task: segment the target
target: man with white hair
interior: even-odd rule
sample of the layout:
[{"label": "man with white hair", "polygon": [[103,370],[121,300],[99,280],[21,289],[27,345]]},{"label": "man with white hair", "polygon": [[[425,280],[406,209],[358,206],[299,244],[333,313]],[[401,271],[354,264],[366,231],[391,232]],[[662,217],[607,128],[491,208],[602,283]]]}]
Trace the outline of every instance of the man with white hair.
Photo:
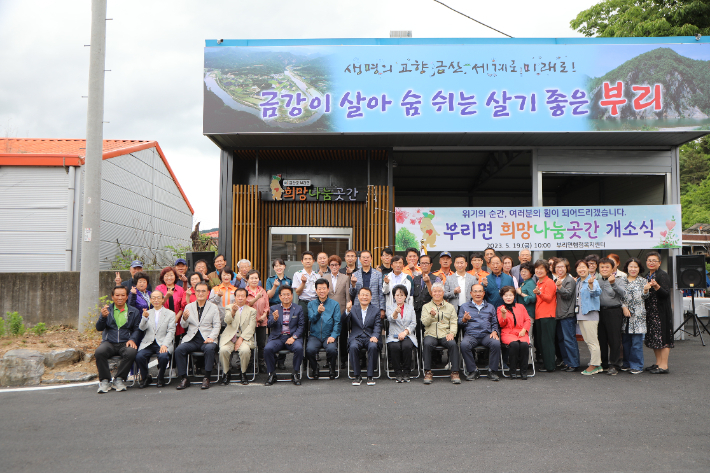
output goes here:
[{"label": "man with white hair", "polygon": [[[251,262],[247,259],[242,259],[237,263],[237,267],[235,273],[235,277],[232,282],[233,285],[238,288],[246,288],[248,283],[247,281],[248,279],[247,274],[252,270],[252,266]],[[257,285],[262,286],[261,280]]]},{"label": "man with white hair", "polygon": [[425,375],[423,384],[430,384],[434,381],[431,369],[433,348],[437,346],[442,346],[447,349],[449,361],[451,365],[451,381],[455,384],[461,383],[458,371],[459,365],[459,352],[455,338],[458,328],[458,317],[453,306],[444,300],[444,286],[439,281],[431,285],[432,300],[421,308],[421,322],[424,328],[424,335],[422,344]]},{"label": "man with white hair", "polygon": [[511,269],[511,276],[518,281],[518,287],[522,287],[524,281],[520,274],[520,269],[522,264],[530,262],[532,257],[529,249],[523,249],[519,251],[519,264]]}]

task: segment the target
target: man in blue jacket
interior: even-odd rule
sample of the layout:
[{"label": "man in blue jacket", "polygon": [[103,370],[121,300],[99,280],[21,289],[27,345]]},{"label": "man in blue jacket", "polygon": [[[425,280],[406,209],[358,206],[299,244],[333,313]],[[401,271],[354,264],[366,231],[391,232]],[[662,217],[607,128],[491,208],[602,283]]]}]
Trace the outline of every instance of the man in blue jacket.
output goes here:
[{"label": "man in blue jacket", "polygon": [[[134,307],[127,305],[128,291],[125,286],[120,285],[112,288],[112,304],[103,307],[96,323],[96,331],[103,331],[101,343],[95,352],[95,360],[99,375],[99,382],[98,393],[108,393],[112,387],[118,392],[126,390],[125,380],[134,361],[137,353],[140,331],[139,327],[141,315],[139,311]],[[116,375],[111,385],[111,375],[108,360],[114,356],[121,356]]]},{"label": "man in blue jacket", "polygon": [[336,375],[335,371],[338,353],[336,340],[340,334],[341,329],[340,316],[341,312],[340,305],[334,300],[328,298],[329,286],[328,279],[320,278],[315,283],[317,299],[308,302],[308,317],[310,325],[309,336],[306,348],[306,358],[312,370],[312,379],[318,379],[320,370],[316,358],[318,352],[323,346],[326,351],[326,355],[329,366],[329,376],[332,381]]},{"label": "man in blue jacket", "polygon": [[477,284],[471,287],[471,296],[472,300],[465,303],[459,308],[458,323],[463,332],[463,338],[460,345],[462,354],[468,372],[467,381],[471,381],[480,377],[473,355],[473,349],[481,345],[490,349],[488,378],[492,381],[498,381],[499,377],[496,373],[499,367],[500,349],[499,329],[496,308],[490,303],[484,300],[484,289],[482,285]]},{"label": "man in blue jacket", "polygon": [[270,386],[276,382],[276,355],[280,350],[287,349],[293,353],[293,367],[292,382],[296,385],[301,385],[300,369],[303,356],[303,343],[301,339],[304,331],[305,321],[305,315],[298,304],[293,304],[293,289],[289,286],[279,286],[279,296],[281,304],[270,306],[267,325],[270,330],[269,338],[264,349],[264,358],[267,366],[268,378],[265,385]]},{"label": "man in blue jacket", "polygon": [[501,260],[498,256],[493,256],[490,260],[488,265],[491,272],[488,276],[482,277],[480,282],[485,288],[485,299],[497,309],[501,305],[503,305],[503,301],[499,293],[500,289],[505,286],[514,286],[513,278],[509,275],[503,273],[503,268]]},{"label": "man in blue jacket", "polygon": [[375,363],[379,363],[379,337],[381,333],[380,309],[372,304],[372,291],[366,287],[360,287],[358,294],[358,305],[352,306],[352,302],[348,302],[345,315],[344,323],[351,322],[351,330],[348,342],[350,360],[354,373],[353,386],[359,386],[362,381],[360,365],[360,349],[367,348],[367,385],[375,385],[374,376]]}]

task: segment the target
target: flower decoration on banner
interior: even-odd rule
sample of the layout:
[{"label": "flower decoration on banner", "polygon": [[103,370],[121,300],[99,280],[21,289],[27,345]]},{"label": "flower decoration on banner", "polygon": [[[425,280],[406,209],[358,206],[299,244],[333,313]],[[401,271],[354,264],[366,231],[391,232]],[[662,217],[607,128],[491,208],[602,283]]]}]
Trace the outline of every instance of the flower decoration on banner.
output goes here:
[{"label": "flower decoration on banner", "polygon": [[678,237],[674,231],[674,229],[677,223],[674,216],[665,222],[667,230],[661,231],[659,233],[661,237],[660,243],[653,248],[675,248],[679,247]]},{"label": "flower decoration on banner", "polygon": [[409,211],[408,213],[407,211],[397,208],[395,210],[395,218],[396,222],[400,224],[404,224],[406,219],[409,215]]}]

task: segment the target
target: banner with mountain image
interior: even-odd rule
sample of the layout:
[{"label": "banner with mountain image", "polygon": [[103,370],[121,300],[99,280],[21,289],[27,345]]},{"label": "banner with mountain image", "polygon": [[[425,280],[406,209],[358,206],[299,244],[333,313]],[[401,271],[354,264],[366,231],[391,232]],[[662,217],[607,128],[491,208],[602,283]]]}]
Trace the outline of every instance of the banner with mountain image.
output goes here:
[{"label": "banner with mountain image", "polygon": [[681,205],[650,205],[644,206],[535,207],[467,208],[450,207],[434,208],[395,208],[395,243],[397,252],[411,247],[437,251],[482,251],[489,247],[498,250],[576,250],[680,248],[682,243],[680,236]]},{"label": "banner with mountain image", "polygon": [[205,48],[204,79],[204,133],[310,133],[469,132],[513,131],[524,132],[634,131],[678,131],[710,129],[710,44],[643,44],[642,38],[639,44],[505,44],[330,46],[222,46]]}]

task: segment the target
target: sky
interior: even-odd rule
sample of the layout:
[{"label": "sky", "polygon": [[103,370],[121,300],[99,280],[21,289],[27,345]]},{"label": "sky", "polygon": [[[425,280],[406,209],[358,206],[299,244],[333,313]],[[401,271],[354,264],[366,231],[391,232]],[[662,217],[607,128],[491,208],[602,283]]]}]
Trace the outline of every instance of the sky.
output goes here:
[{"label": "sky", "polygon": [[[201,222],[200,229],[218,227],[219,191],[219,148],[202,134],[203,89],[202,84],[204,39],[354,38],[389,37],[390,30],[412,30],[415,38],[470,37],[503,37],[496,32],[455,13],[432,0],[304,0],[297,2],[282,0],[211,0],[207,2],[172,0],[108,0],[107,31],[105,104],[104,139],[157,140],[195,211],[194,223]],[[90,32],[91,0],[0,0],[0,136],[16,138],[85,138],[88,76]],[[598,0],[510,0],[499,2],[444,0],[447,5],[514,37],[581,37],[569,25],[570,20]]]}]

